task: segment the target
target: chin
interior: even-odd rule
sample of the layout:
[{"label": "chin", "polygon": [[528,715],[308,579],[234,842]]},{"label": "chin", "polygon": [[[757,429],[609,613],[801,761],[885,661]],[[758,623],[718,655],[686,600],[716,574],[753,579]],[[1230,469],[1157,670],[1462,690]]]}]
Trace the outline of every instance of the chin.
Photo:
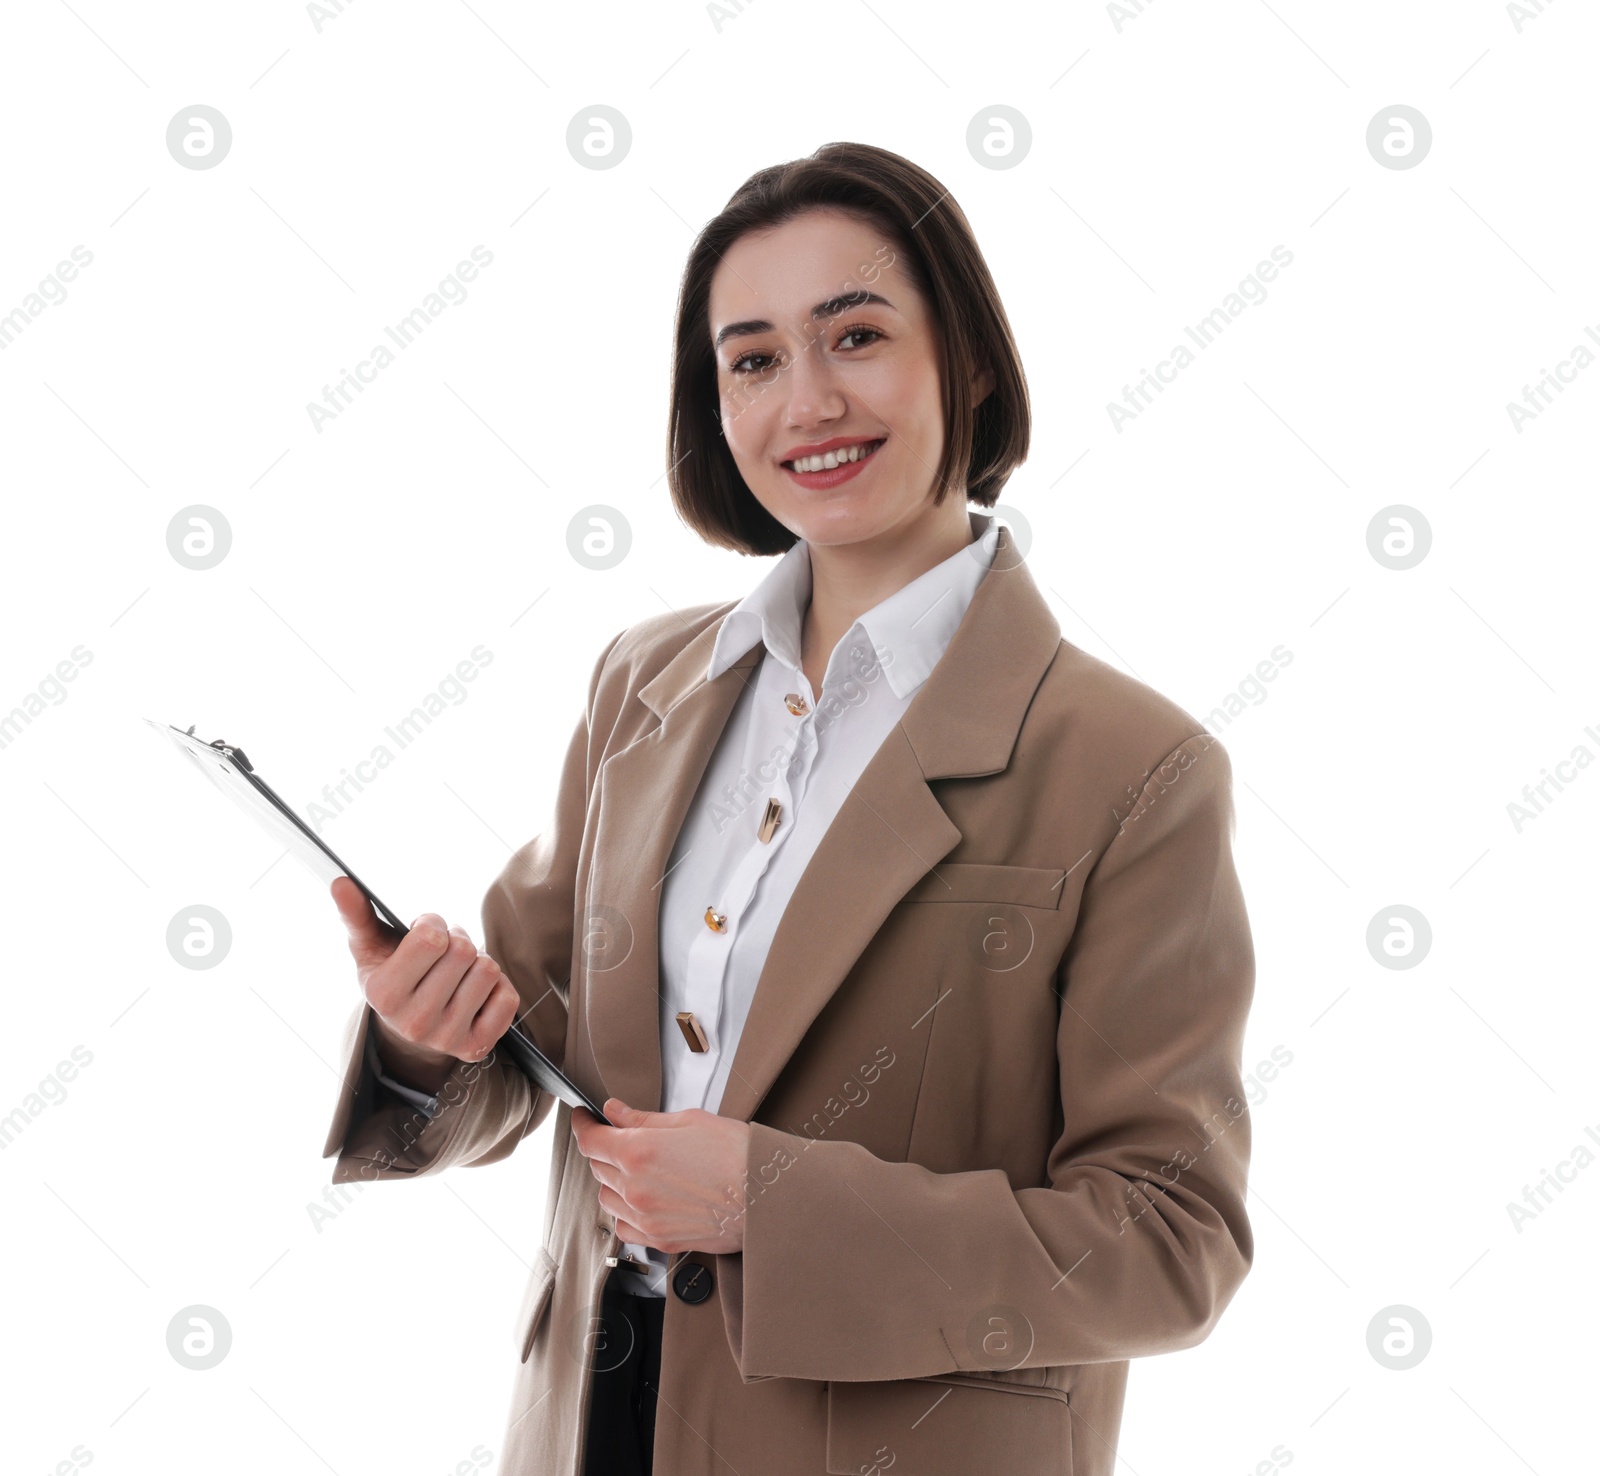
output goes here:
[{"label": "chin", "polygon": [[864,506],[849,504],[847,499],[839,498],[833,506],[825,507],[814,504],[795,510],[794,515],[783,520],[799,539],[820,545],[849,544],[873,538],[883,531],[882,520]]}]

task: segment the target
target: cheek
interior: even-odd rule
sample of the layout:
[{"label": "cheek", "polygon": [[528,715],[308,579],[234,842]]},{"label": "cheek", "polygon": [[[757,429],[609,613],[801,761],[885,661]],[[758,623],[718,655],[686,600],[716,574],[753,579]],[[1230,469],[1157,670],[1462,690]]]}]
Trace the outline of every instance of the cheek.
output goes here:
[{"label": "cheek", "polygon": [[730,426],[725,433],[727,446],[740,477],[753,489],[761,483],[766,475],[761,456],[754,445],[746,444],[750,439],[747,427],[740,433]]},{"label": "cheek", "polygon": [[921,362],[896,359],[863,366],[865,372],[857,385],[865,405],[871,405],[870,413],[898,431],[904,441],[920,445],[938,442],[942,422],[942,410],[937,370]]},{"label": "cheek", "polygon": [[757,387],[742,392],[736,387],[719,391],[722,437],[737,460],[744,462],[752,460],[758,456],[763,434],[764,401]]}]

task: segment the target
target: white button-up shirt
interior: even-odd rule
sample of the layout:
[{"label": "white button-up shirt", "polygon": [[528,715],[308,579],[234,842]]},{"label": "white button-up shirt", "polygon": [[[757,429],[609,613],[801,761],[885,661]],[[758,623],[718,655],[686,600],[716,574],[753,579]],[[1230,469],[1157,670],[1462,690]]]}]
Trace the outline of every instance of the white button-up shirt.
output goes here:
[{"label": "white button-up shirt", "polygon": [[[853,786],[941,657],[992,560],[999,527],[993,516],[968,509],[974,541],[864,613],[834,646],[817,695],[801,670],[801,629],[812,591],[809,549],[803,540],[793,545],[748,596],[723,618],[706,675],[714,680],[759,639],[766,649],[730,714],[671,853],[660,905],[662,1111],[719,1108],[736,1049],[772,939],[800,876]],[[668,1257],[657,1249],[626,1243],[623,1252],[652,1266],[649,1275],[627,1274],[622,1285],[637,1295],[664,1295]],[[706,1036],[707,1050],[692,1051],[676,1017],[691,1011]],[[765,843],[758,832],[770,798],[781,806],[777,828]],[[708,906],[721,920],[720,930],[707,923]]]},{"label": "white button-up shirt", "polygon": [[[760,639],[765,652],[730,713],[671,853],[660,909],[662,1111],[717,1110],[773,935],[805,866],[857,780],[944,653],[993,557],[999,526],[992,515],[968,509],[974,541],[864,613],[834,646],[818,695],[801,670],[801,630],[812,592],[809,550],[803,539],[792,546],[720,626],[706,677],[718,677]],[[649,1274],[627,1273],[622,1285],[635,1295],[665,1295],[668,1258],[661,1250],[624,1242],[623,1253],[651,1266]],[[437,1100],[382,1075],[371,1035],[368,1056],[381,1081],[426,1112],[437,1112]],[[692,1052],[676,1017],[692,1011],[708,1042],[704,1052]],[[777,828],[765,843],[758,832],[769,798],[781,805]],[[708,907],[722,919],[720,931],[707,924]]]}]

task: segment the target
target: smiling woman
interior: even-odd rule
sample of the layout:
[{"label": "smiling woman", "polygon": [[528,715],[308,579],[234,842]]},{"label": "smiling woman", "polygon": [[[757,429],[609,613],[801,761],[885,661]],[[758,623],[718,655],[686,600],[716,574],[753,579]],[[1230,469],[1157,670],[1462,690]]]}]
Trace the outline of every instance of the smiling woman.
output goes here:
[{"label": "smiling woman", "polygon": [[[948,546],[965,540],[962,498],[988,506],[1029,447],[1027,384],[999,295],[960,209],[932,177],[888,151],[841,143],[754,175],[694,244],[680,295],[668,448],[672,493],[682,515],[704,539],[751,554],[782,553],[801,539],[815,547],[858,543],[870,531],[880,553],[922,522],[929,492]],[[808,423],[823,434],[795,436]]]},{"label": "smiling woman", "polygon": [[[896,153],[840,142],[751,177],[696,238],[680,285],[666,453],[676,510],[708,544],[776,560],[746,596],[665,612],[621,629],[603,648],[565,755],[553,824],[514,853],[483,899],[484,952],[429,913],[395,949],[344,899],[366,1000],[346,1043],[346,1089],[328,1139],[336,1179],[414,1176],[503,1159],[556,1109],[546,1225],[512,1334],[520,1362],[500,1467],[505,1476],[813,1476],[894,1468],[921,1476],[1112,1476],[1130,1359],[1192,1346],[1209,1333],[1248,1271],[1253,1247],[1244,1201],[1250,1134],[1239,1051],[1255,973],[1250,934],[1231,854],[1232,806],[1227,752],[1190,713],[1067,641],[994,503],[1030,443],[1027,383],[999,295],[964,215],[938,180]],[[513,1016],[606,1114],[560,1105],[490,1052]],[[424,1124],[398,1164],[385,1146],[417,1104]]]}]

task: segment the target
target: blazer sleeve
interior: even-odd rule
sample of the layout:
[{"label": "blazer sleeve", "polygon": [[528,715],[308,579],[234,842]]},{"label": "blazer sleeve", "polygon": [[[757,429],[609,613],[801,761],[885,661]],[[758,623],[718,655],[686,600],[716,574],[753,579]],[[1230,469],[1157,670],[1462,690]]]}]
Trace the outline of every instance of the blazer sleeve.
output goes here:
[{"label": "blazer sleeve", "polygon": [[[337,1156],[332,1182],[416,1177],[459,1164],[479,1166],[502,1160],[544,1120],[556,1099],[533,1085],[497,1048],[481,1062],[460,1062],[436,1092],[436,1111],[405,1101],[378,1080],[365,1047],[373,1013],[364,999],[353,1012],[344,1040],[344,1083],[323,1156]],[[482,904],[483,947],[515,985],[521,1000],[518,1021],[547,1055],[560,1062],[564,1049],[576,906],[576,871],[589,800],[603,744],[593,740],[595,702],[604,665],[624,631],[607,644],[593,670],[585,712],[570,737],[560,776],[551,826],[515,851],[485,895]]]},{"label": "blazer sleeve", "polygon": [[[1061,999],[1056,1043],[1062,1128],[1048,1156],[1047,1186],[1013,1189],[1003,1169],[938,1174],[912,1162],[885,1162],[851,1141],[806,1139],[754,1123],[745,1170],[765,1186],[749,1205],[742,1253],[717,1257],[727,1335],[743,1379],[880,1380],[1129,1359],[1191,1347],[1208,1334],[1249,1270],[1254,1246],[1245,1206],[1250,1127],[1240,1072],[1242,1039],[1254,984],[1254,951],[1232,855],[1231,765],[1221,744],[1204,732],[1184,742],[1157,768],[1093,866],[1056,980]],[[983,1340],[993,1330],[1015,1355],[998,1359]]]}]

